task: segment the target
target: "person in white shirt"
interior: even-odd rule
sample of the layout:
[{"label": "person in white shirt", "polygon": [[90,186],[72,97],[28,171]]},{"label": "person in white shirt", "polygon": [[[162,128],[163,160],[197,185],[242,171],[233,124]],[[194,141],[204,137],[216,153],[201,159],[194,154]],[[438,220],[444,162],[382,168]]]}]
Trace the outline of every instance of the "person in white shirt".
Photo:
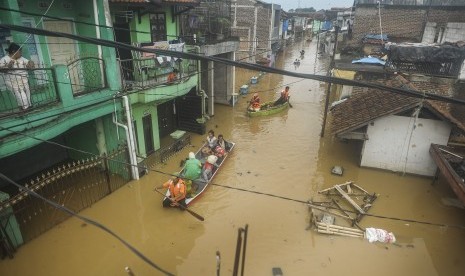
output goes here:
[{"label": "person in white shirt", "polygon": [[[28,74],[27,70],[8,70],[2,72],[4,76],[5,84],[10,91],[13,92],[19,106],[23,111],[31,106],[30,91],[28,81]],[[34,68],[34,63],[26,58],[22,57],[21,47],[15,43],[11,43],[6,50],[8,54],[0,59],[0,68],[23,69],[30,69]]]},{"label": "person in white shirt", "polygon": [[208,145],[210,148],[211,149],[215,148],[217,144],[217,138],[216,138],[213,130],[211,130],[208,132],[207,141]]}]

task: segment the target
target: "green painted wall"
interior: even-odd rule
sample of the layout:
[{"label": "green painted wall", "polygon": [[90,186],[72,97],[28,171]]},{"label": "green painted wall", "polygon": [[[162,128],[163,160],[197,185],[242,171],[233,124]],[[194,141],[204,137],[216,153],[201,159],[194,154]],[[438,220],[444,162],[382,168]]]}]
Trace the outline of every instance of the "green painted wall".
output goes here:
[{"label": "green painted wall", "polygon": [[[135,15],[130,22],[130,29],[132,30],[146,32],[150,32],[150,25],[149,16],[150,15],[146,14],[141,17],[141,23],[139,23],[138,16],[136,12]],[[131,32],[131,42],[134,43],[149,42],[151,41],[151,37],[150,33],[143,33]]]},{"label": "green painted wall", "polygon": [[170,7],[165,7],[164,10],[166,17],[166,29],[168,37],[168,40],[172,40],[177,38],[175,36],[179,35],[178,34],[177,25],[177,21],[176,19],[174,23],[172,19],[173,17]]},{"label": "green painted wall", "polygon": [[[98,155],[96,132],[95,126],[95,122],[93,119],[92,121],[86,122],[72,128],[64,134],[67,145],[73,148],[80,149]],[[78,152],[74,150],[68,150],[69,157],[75,160],[79,160],[86,159],[92,156],[84,153]]]}]

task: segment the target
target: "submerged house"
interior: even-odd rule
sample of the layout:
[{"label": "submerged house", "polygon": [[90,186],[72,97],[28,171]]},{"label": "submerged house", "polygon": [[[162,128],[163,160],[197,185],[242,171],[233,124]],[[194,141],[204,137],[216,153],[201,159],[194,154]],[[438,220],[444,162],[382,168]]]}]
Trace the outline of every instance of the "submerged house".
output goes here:
[{"label": "submerged house", "polygon": [[[239,47],[239,38],[233,36],[231,31],[233,23],[231,1],[227,0],[219,0],[211,1],[201,0],[198,5],[181,14],[179,29],[180,37],[186,41],[186,44],[196,46],[201,54],[208,57],[219,58],[234,61],[236,58],[235,54]],[[200,81],[198,89],[207,96],[205,109],[208,115],[213,116],[215,112],[214,107],[215,103],[230,105],[234,105],[237,100],[234,92],[235,74],[235,67],[213,61],[200,61],[199,67]]]},{"label": "submerged house", "polygon": [[[465,128],[445,112],[438,103],[375,89],[354,87],[349,98],[334,107],[331,112],[331,129],[333,134],[341,139],[358,141],[361,145],[360,166],[384,169],[398,172],[432,176],[436,174],[436,165],[429,153],[430,144],[448,145],[451,135],[451,130],[458,127],[463,132]],[[410,81],[398,75],[392,78],[376,80],[387,86],[396,87],[417,91],[419,89]],[[434,92],[441,86],[445,93],[449,93],[450,79],[444,82],[438,82],[437,87],[427,91]]]},{"label": "submerged house", "polygon": [[270,60],[269,65],[273,66],[277,54],[281,48],[281,42],[279,32],[281,21],[281,6],[276,4],[272,4],[257,0],[236,0],[231,3],[233,24],[232,27],[232,35],[240,38],[240,47],[236,53],[236,60],[252,62],[255,62],[261,58],[266,58]]},{"label": "submerged house", "polygon": [[[121,90],[121,81],[114,48],[76,41],[67,38],[28,34],[4,28],[0,33],[0,57],[7,55],[4,49],[12,42],[21,45],[23,56],[35,63],[34,68],[25,70],[27,81],[20,83],[11,70],[1,69],[0,74],[0,165],[2,173],[17,183],[28,186],[46,197],[75,211],[82,210],[123,185],[133,178],[137,178],[137,170],[130,166],[131,160],[124,129],[115,124],[113,115],[122,110],[122,99],[118,96]],[[113,40],[113,29],[102,27],[108,23],[106,1],[74,0],[65,1],[1,0],[0,6],[9,9],[0,11],[0,23],[15,26],[34,27],[40,29],[109,40]],[[14,234],[10,239],[14,247],[30,240],[68,217],[33,197],[29,196],[8,181],[0,180],[0,198],[1,228],[9,224],[5,222],[17,219],[16,229],[1,229]],[[12,90],[13,86],[22,86],[30,95],[31,107],[21,110],[22,103],[15,98]],[[62,20],[52,19],[46,16],[63,18]]]},{"label": "submerged house", "polygon": [[[195,60],[124,49],[118,49],[118,60],[120,65],[123,82],[122,95],[128,98],[129,112],[129,118],[128,127],[133,130],[138,164],[149,167],[163,160],[159,150],[165,147],[170,151],[176,151],[188,143],[183,134],[187,131],[201,134],[205,133],[205,126],[202,120],[205,113],[204,105],[205,94],[200,91],[199,63]],[[148,49],[168,50],[183,53],[199,53],[199,47],[190,45],[184,41],[180,35],[181,15],[199,4],[199,0],[164,0],[158,1],[110,0],[110,11],[113,24],[115,28],[115,41]],[[175,74],[176,80],[169,78],[170,74]]]}]

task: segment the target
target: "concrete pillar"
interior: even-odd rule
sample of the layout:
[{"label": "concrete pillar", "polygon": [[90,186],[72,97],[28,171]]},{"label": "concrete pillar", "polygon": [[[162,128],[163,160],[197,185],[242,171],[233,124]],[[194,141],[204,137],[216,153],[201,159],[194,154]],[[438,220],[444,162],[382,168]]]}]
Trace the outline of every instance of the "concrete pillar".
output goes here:
[{"label": "concrete pillar", "polygon": [[106,156],[107,152],[106,141],[104,127],[103,121],[101,117],[96,119],[95,118],[96,132],[97,141],[96,145],[99,152],[100,157],[101,156],[105,154]]},{"label": "concrete pillar", "polygon": [[62,102],[63,106],[71,105],[73,100],[73,95],[71,83],[69,74],[68,69],[66,65],[56,65],[52,67],[55,72],[56,82],[56,84],[58,97],[61,102]]},{"label": "concrete pillar", "polygon": [[[119,65],[116,60],[116,52],[114,48],[110,47],[102,47],[102,58],[104,59],[106,68],[105,67],[105,72],[107,83],[112,91],[117,91],[121,90],[121,78],[120,69]],[[104,0],[102,1],[97,1],[98,24],[107,26],[112,27],[111,17],[108,2],[108,0]],[[107,40],[114,41],[114,38],[112,29],[103,27],[96,27],[100,34],[100,38]]]}]

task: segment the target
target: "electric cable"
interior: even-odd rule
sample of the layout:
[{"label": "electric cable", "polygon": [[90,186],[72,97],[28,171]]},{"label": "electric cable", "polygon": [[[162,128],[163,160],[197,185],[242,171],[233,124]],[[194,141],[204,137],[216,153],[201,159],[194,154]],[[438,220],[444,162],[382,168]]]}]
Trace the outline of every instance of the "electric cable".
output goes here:
[{"label": "electric cable", "polygon": [[[383,216],[374,214],[368,214],[368,213],[364,216],[369,216],[384,219],[416,223],[430,225],[434,226],[458,228],[465,231],[465,226],[457,225],[452,225],[422,221],[417,220],[400,218],[394,217]],[[268,196],[285,200],[312,205],[309,201],[305,201],[299,200],[277,195],[240,188],[230,186],[216,183],[210,182],[211,185],[225,188],[247,192],[257,194]],[[67,146],[59,143],[46,140],[22,133],[18,133],[18,134],[30,137],[34,139],[47,143],[68,149],[98,157],[101,157],[96,154],[82,150]],[[127,162],[113,159],[107,157],[108,160],[130,166],[132,166],[161,174],[163,175],[180,177],[179,176],[171,173],[167,173],[159,170],[151,169],[137,165],[133,165]],[[357,214],[357,212],[352,210],[348,210],[342,209],[344,211],[349,213],[353,213]],[[324,206],[326,208],[330,209],[341,210],[340,208]],[[3,207],[7,205],[10,201],[2,202],[1,206]]]},{"label": "electric cable", "polygon": [[[314,205],[315,206],[323,207],[329,209],[339,210],[344,212],[358,214],[357,211],[337,208],[337,207],[324,206],[320,206],[316,204],[313,204],[309,201],[305,201],[291,198],[267,193],[250,190],[247,189],[234,187],[222,184],[210,183],[212,185],[225,188],[246,192],[256,194],[272,197],[285,200],[306,204],[310,206]],[[465,231],[465,226],[459,225],[452,225],[440,223],[436,223],[424,221],[394,217],[384,216],[373,214],[365,213],[364,216],[393,220],[407,222],[422,224],[434,226],[444,227],[457,228]]]},{"label": "electric cable", "polygon": [[[148,49],[132,46],[117,42],[80,36],[73,35],[65,33],[54,32],[40,29],[27,27],[4,24],[0,24],[0,28],[12,29],[21,32],[30,32],[36,34],[50,36],[59,36],[82,41],[88,41],[93,42],[98,45],[115,48],[120,47],[132,50],[171,56],[181,58],[185,58],[197,60],[214,61],[242,68],[266,72],[290,76],[300,78],[304,78],[337,84],[364,87],[390,91],[391,92],[407,96],[420,98],[424,95],[417,91],[400,88],[394,88],[383,85],[369,83],[326,76],[298,73],[267,67],[241,62],[232,61],[225,58],[206,56],[200,56],[196,54],[154,49]],[[465,104],[465,100],[457,99],[429,93],[426,93],[425,99],[437,100],[441,100],[445,102]]]},{"label": "electric cable", "polygon": [[57,203],[48,199],[37,193],[33,190],[19,184],[9,178],[0,172],[0,178],[27,192],[27,194],[35,197],[42,200],[47,203],[53,207],[66,213],[70,215],[78,218],[86,223],[93,225],[114,237],[119,241],[138,257],[151,266],[166,275],[175,275],[163,269],[152,261],[147,257],[126,241],[110,229],[104,225],[94,220],[81,215],[64,206]]}]

